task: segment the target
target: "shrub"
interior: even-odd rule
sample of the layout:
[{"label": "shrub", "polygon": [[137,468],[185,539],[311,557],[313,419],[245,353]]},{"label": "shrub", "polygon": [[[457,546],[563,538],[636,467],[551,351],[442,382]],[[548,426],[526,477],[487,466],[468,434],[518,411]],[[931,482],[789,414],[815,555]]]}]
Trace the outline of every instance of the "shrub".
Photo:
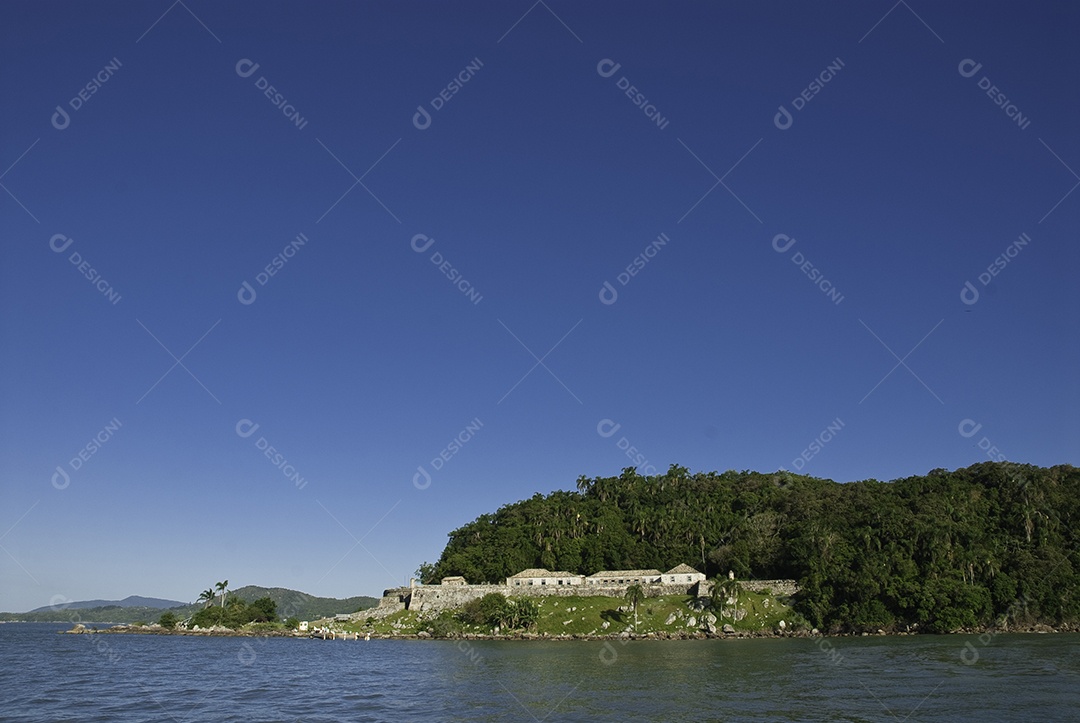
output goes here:
[{"label": "shrub", "polygon": [[462,632],[462,624],[450,611],[444,611],[430,623],[429,630],[434,637],[450,637],[458,634]]},{"label": "shrub", "polygon": [[458,619],[465,624],[474,625],[481,625],[487,622],[486,616],[481,604],[481,599],[477,598],[469,601],[463,605],[458,615]]},{"label": "shrub", "polygon": [[171,611],[167,611],[161,615],[158,622],[161,626],[167,629],[174,629],[179,621],[175,614]]},{"label": "shrub", "polygon": [[243,615],[248,619],[244,622],[270,622],[277,621],[277,605],[268,595],[253,601],[246,606],[245,615]]}]

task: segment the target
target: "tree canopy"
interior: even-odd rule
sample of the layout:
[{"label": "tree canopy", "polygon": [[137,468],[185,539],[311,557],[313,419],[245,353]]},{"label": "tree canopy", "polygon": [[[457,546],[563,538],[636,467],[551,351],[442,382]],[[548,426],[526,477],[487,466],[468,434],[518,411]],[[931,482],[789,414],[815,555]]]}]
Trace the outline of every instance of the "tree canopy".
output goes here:
[{"label": "tree canopy", "polygon": [[578,478],[577,491],[558,491],[510,504],[454,530],[437,564],[423,567],[425,583],[460,574],[472,583],[498,582],[523,569],[537,567],[587,574],[604,569],[666,569],[685,562],[712,576],[732,571],[740,579],[797,579],[802,589],[796,600],[797,610],[825,630],[895,628],[917,623],[923,630],[942,631],[987,624],[1003,618],[1025,622],[1071,623],[1080,618],[1080,469],[1067,465],[1046,468],[989,461],[951,472],[942,470],[885,483],[873,479],[843,484],[789,473],[724,472],[692,473],[674,464],[664,475],[642,476],[629,467],[617,477]]}]

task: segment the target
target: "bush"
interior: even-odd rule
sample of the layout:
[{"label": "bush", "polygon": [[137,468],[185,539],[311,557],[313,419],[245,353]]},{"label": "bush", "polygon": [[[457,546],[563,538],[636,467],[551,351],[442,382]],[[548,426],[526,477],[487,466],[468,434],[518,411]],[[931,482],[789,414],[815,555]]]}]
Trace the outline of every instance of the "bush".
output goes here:
[{"label": "bush", "polygon": [[509,599],[500,593],[489,593],[481,598],[468,601],[456,616],[457,621],[471,625],[487,625],[510,629],[529,628],[535,624],[539,616],[539,606],[532,598],[521,598]]},{"label": "bush", "polygon": [[226,612],[218,607],[209,607],[199,611],[194,614],[191,621],[193,627],[196,625],[202,628],[208,628],[217,625],[225,625]]},{"label": "bush", "polygon": [[277,622],[277,611],[276,604],[268,595],[253,601],[247,605],[245,613],[246,622]]},{"label": "bush", "polygon": [[501,626],[508,622],[511,616],[510,604],[506,597],[500,593],[489,593],[480,598],[479,603],[480,610],[486,623],[493,626],[497,625]]},{"label": "bush", "polygon": [[462,624],[450,611],[444,611],[430,623],[429,630],[434,637],[450,637],[458,634],[462,632]]},{"label": "bush", "polygon": [[474,625],[481,625],[487,622],[486,616],[481,604],[481,599],[477,598],[469,601],[463,605],[458,615],[458,619],[465,624]]},{"label": "bush", "polygon": [[175,614],[171,611],[167,611],[161,615],[158,622],[161,626],[167,629],[174,629],[179,621]]},{"label": "bush", "polygon": [[295,630],[299,628],[300,622],[295,616],[287,618],[284,623],[287,628]]},{"label": "bush", "polygon": [[509,621],[509,626],[513,629],[525,628],[525,629],[533,627],[539,619],[539,605],[534,599],[522,597],[508,601],[510,610]]},{"label": "bush", "polygon": [[276,603],[267,596],[248,603],[237,597],[230,598],[225,608],[211,607],[198,611],[192,618],[192,624],[205,628],[220,625],[235,629],[252,622],[261,623],[274,623],[278,622]]}]

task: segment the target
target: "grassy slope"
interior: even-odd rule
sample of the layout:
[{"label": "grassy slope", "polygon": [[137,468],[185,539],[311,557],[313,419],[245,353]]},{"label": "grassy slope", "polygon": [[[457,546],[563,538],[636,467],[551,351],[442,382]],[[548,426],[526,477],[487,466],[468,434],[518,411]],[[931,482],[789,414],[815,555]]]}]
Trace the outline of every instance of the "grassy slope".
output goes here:
[{"label": "grassy slope", "polygon": [[[551,635],[599,635],[614,634],[633,628],[633,612],[618,612],[619,607],[629,607],[625,600],[616,597],[538,597],[540,614],[535,633]],[[695,610],[690,606],[697,600],[691,596],[672,595],[648,598],[639,605],[637,632],[692,632],[701,628],[703,616],[712,610]],[[775,630],[782,619],[790,625],[799,619],[784,598],[744,591],[739,597],[739,608],[747,613],[741,620],[734,621],[729,610],[726,617],[719,616],[716,625],[731,624],[738,631],[752,631]],[[355,622],[333,626],[340,630],[392,634],[413,634],[431,627],[431,620],[413,611],[401,611],[369,625],[362,618]],[[492,632],[489,626],[464,626],[463,632],[488,634]],[[672,612],[678,617],[670,626],[664,623]],[[687,627],[691,615],[697,619],[696,627]]]}]

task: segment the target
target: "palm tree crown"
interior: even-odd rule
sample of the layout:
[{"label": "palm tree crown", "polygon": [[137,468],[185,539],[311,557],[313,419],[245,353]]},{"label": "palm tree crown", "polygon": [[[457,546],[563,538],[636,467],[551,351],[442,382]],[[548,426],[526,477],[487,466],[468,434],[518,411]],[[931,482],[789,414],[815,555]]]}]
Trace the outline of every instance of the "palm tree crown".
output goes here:
[{"label": "palm tree crown", "polygon": [[625,597],[632,607],[634,615],[634,624],[636,629],[638,623],[637,612],[638,604],[645,599],[645,591],[641,585],[636,583],[629,586],[626,591]]}]

